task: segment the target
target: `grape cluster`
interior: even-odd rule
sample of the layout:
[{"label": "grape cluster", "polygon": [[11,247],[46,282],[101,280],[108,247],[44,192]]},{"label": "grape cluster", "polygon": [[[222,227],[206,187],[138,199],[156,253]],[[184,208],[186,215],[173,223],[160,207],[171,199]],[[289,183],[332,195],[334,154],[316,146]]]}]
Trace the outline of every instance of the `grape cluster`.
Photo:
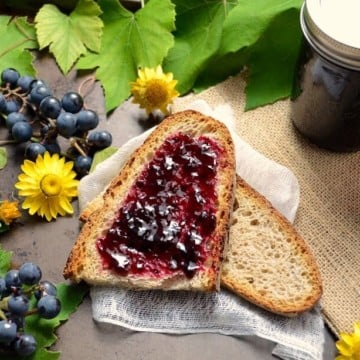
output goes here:
[{"label": "grape cluster", "polygon": [[51,319],[57,316],[61,309],[61,304],[57,296],[57,290],[54,284],[46,280],[41,280],[42,274],[41,270],[39,266],[30,262],[26,262],[18,269],[12,269],[7,272],[4,277],[0,277],[0,353],[14,353],[20,356],[29,356],[35,352],[37,344],[34,337],[24,331],[26,316],[38,316],[45,319]]},{"label": "grape cluster", "polygon": [[[85,107],[83,98],[78,92],[72,91],[66,92],[61,99],[55,97],[50,87],[42,80],[26,75],[21,76],[19,72],[12,68],[6,68],[1,73],[0,98],[0,113],[5,120],[11,139],[16,143],[26,143],[25,152],[25,157],[34,161],[38,155],[47,151],[51,154],[59,153],[74,161],[74,168],[80,177],[88,173],[94,153],[111,145],[112,141],[112,134],[105,130],[95,130],[99,123],[99,118],[96,112]],[[67,140],[67,150],[63,153],[58,139],[59,136]]]}]

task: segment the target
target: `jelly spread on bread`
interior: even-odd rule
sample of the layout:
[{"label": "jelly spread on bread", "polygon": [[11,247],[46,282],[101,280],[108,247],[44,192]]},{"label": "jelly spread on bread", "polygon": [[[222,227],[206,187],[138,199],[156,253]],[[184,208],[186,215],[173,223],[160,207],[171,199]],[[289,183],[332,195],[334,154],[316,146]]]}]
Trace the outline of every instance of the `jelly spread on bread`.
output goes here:
[{"label": "jelly spread on bread", "polygon": [[136,178],[107,233],[97,240],[96,245],[101,257],[104,268],[110,269],[123,276],[130,274],[135,275],[153,277],[159,277],[176,272],[183,273],[189,278],[193,277],[197,270],[201,269],[210,252],[208,240],[216,226],[216,205],[217,199],[216,188],[218,160],[222,150],[216,142],[208,137],[204,136],[193,138],[185,134],[179,133],[167,138],[155,153],[151,161],[146,164],[140,175]]}]

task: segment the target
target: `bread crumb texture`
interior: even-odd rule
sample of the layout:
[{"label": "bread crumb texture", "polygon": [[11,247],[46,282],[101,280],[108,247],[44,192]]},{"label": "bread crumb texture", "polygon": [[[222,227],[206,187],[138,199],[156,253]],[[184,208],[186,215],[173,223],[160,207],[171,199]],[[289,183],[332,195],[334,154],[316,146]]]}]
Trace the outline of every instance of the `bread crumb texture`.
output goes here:
[{"label": "bread crumb texture", "polygon": [[230,233],[230,241],[222,271],[222,283],[231,290],[262,307],[273,312],[286,315],[294,315],[310,308],[316,303],[320,296],[322,291],[319,271],[310,249],[288,221],[272,207],[269,202],[244,182],[238,179],[235,204]]}]

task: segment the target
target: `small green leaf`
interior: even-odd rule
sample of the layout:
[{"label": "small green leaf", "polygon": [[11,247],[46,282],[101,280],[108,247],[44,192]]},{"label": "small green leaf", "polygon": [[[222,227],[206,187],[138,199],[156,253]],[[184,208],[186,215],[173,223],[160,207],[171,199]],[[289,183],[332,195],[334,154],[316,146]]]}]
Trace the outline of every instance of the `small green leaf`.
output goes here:
[{"label": "small green leaf", "polygon": [[7,152],[6,148],[2,147],[0,147],[0,170],[4,168],[6,166],[7,162]]},{"label": "small green leaf", "polygon": [[40,50],[48,46],[50,51],[54,56],[60,68],[64,74],[67,74],[77,60],[88,50],[95,52],[100,51],[103,24],[99,16],[101,13],[101,9],[94,0],[79,0],[75,9],[68,15],[61,12],[55,5],[47,4],[40,9],[35,18],[36,29]]},{"label": "small green leaf", "polygon": [[12,252],[6,251],[0,246],[0,276],[4,276],[6,273],[10,268],[11,264]]},{"label": "small green leaf", "polygon": [[83,70],[96,69],[96,78],[101,81],[105,91],[106,112],[112,110],[130,96],[130,82],[136,80],[138,67],[155,67],[161,64],[168,51],[173,45],[173,36],[171,32],[174,30],[175,14],[174,6],[170,0],[149,0],[144,7],[134,13],[125,9],[118,0],[99,0],[98,2],[103,12],[104,31],[100,53],[88,52],[77,64],[77,68]]},{"label": "small green leaf", "polygon": [[[249,65],[250,70],[249,79],[246,89],[247,100],[245,110],[249,110],[287,97],[291,94],[294,76],[296,70],[297,60],[300,54],[302,37],[300,26],[298,21],[299,13],[297,9],[289,9],[274,18],[263,37],[255,44],[249,52],[250,56]],[[287,32],[282,30],[287,28]]]},{"label": "small green leaf", "polygon": [[224,20],[229,10],[234,6],[233,2],[200,0],[196,1],[180,0],[175,0],[176,10],[176,22],[175,43],[174,47],[170,49],[169,53],[164,62],[164,70],[174,73],[174,78],[178,80],[177,90],[182,94],[191,90],[199,74],[204,68],[207,63],[217,52],[219,48],[222,35],[222,29]]},{"label": "small green leaf", "polygon": [[0,69],[4,69],[10,67],[16,68],[21,74],[35,75],[36,73],[35,69],[32,63],[34,59],[34,57],[28,49],[37,49],[38,47],[34,26],[28,23],[25,17],[16,17],[12,19],[10,16],[0,16],[0,37],[1,41],[0,52]]},{"label": "small green leaf", "polygon": [[96,152],[94,155],[92,163],[90,170],[90,173],[94,171],[97,165],[108,158],[115,153],[118,149],[118,148],[111,146]]}]

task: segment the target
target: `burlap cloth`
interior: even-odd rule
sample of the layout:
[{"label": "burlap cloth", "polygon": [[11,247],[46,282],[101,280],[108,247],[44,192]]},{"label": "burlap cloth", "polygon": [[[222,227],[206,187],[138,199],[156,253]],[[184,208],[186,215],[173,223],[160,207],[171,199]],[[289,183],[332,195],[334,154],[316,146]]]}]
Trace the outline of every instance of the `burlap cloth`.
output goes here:
[{"label": "burlap cloth", "polygon": [[360,152],[352,153],[335,153],[321,149],[311,144],[294,129],[290,117],[290,100],[286,100],[245,112],[245,76],[240,74],[197,95],[193,94],[177,99],[173,111],[183,110],[190,103],[197,99],[203,99],[213,106],[229,103],[234,110],[237,121],[236,129],[240,137],[261,153],[293,171],[300,183],[300,204],[295,221],[295,226],[312,248],[318,262],[322,275],[324,290],[322,300],[323,314],[326,322],[336,335],[342,331],[353,332],[353,322],[360,320],[360,202]]}]

